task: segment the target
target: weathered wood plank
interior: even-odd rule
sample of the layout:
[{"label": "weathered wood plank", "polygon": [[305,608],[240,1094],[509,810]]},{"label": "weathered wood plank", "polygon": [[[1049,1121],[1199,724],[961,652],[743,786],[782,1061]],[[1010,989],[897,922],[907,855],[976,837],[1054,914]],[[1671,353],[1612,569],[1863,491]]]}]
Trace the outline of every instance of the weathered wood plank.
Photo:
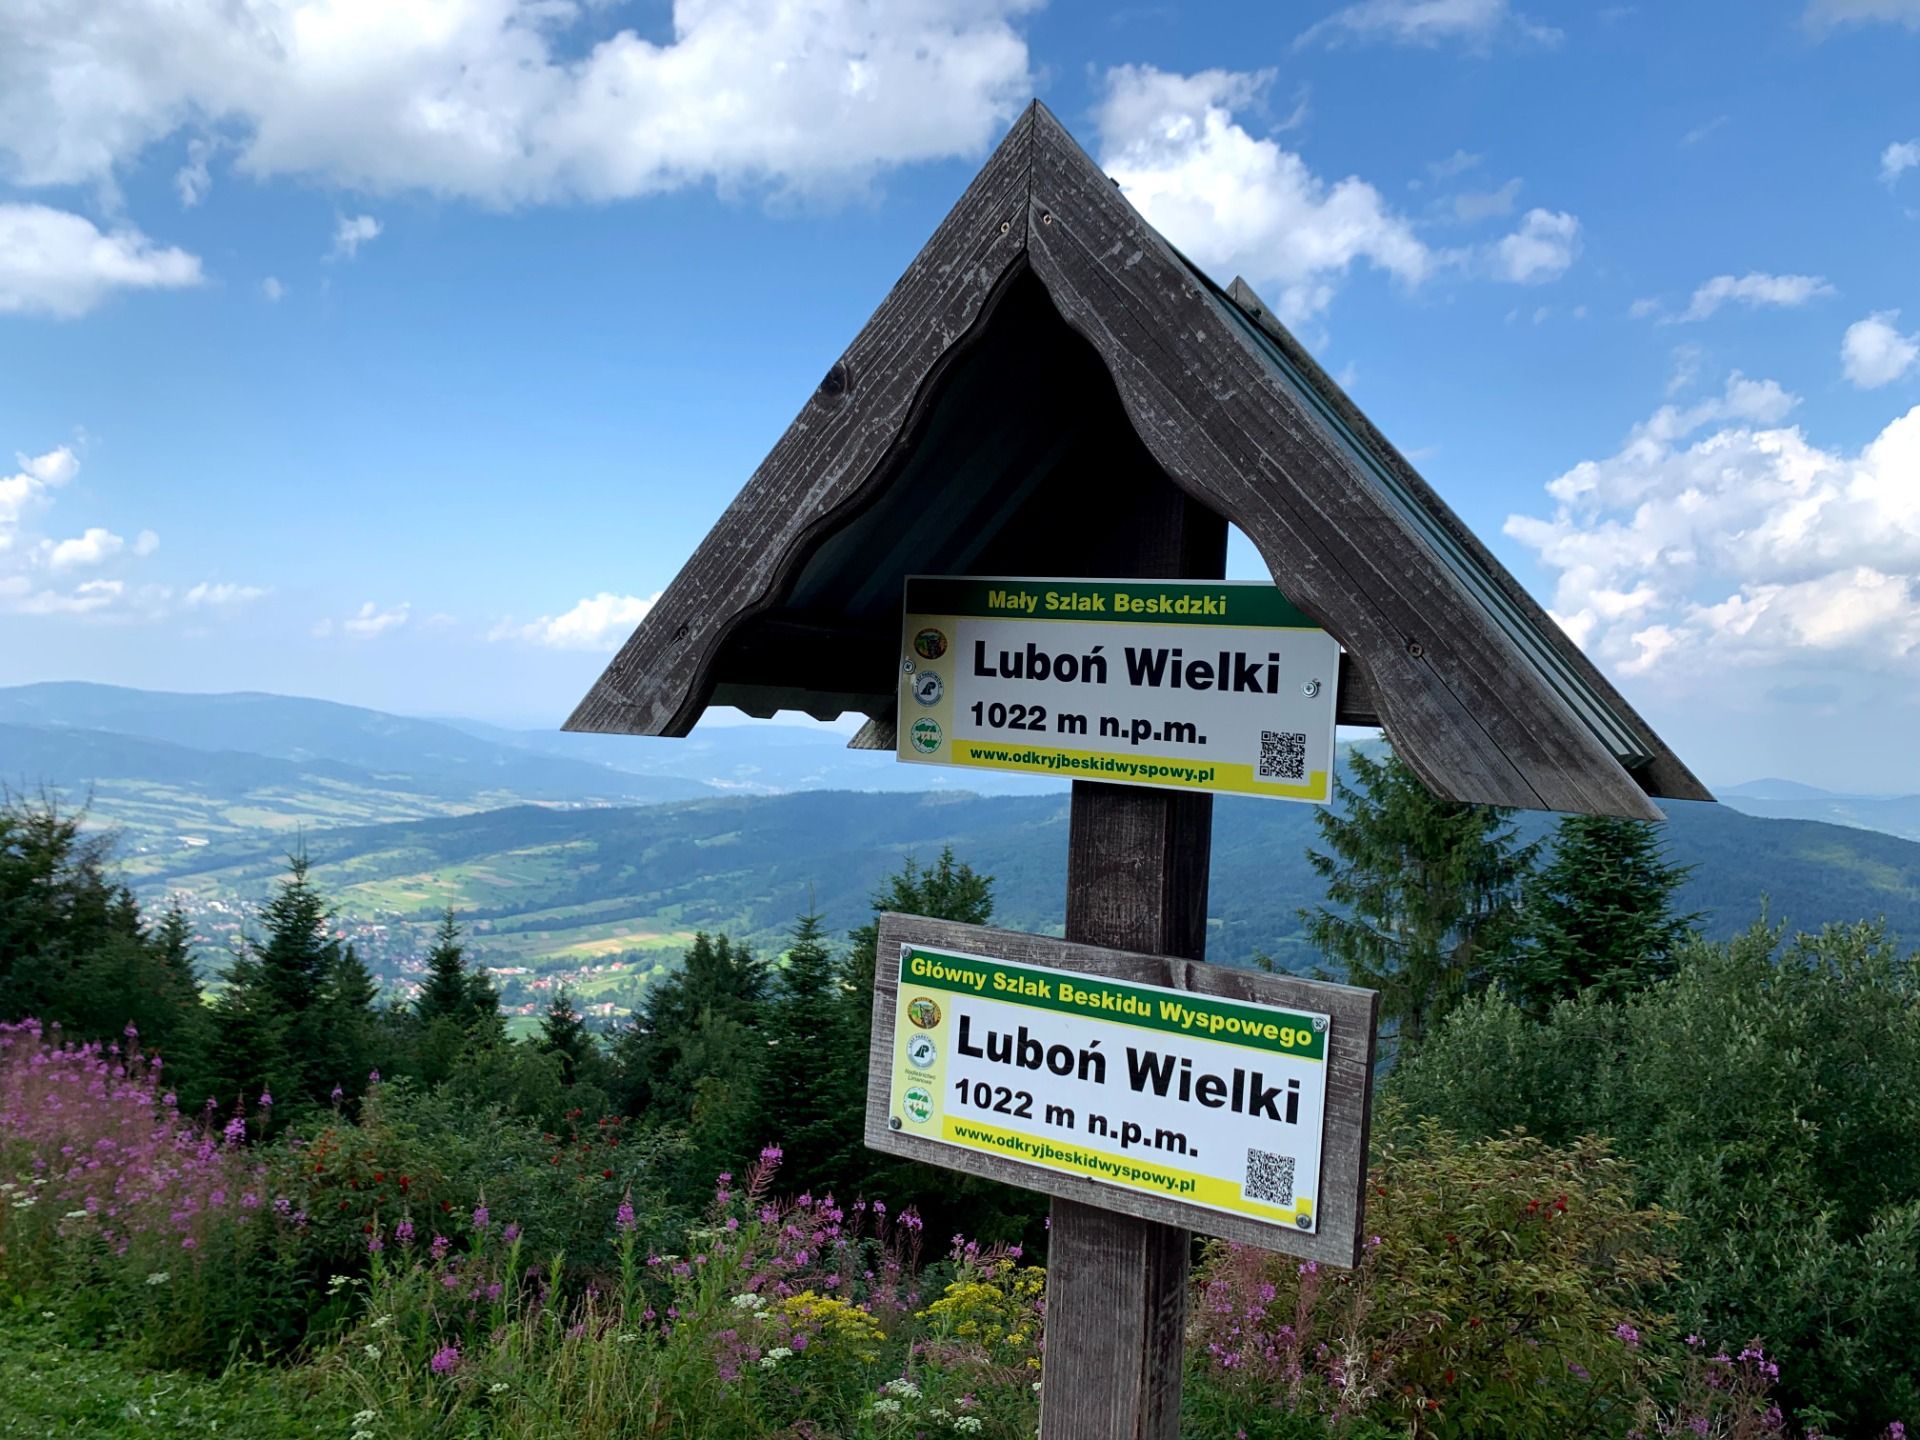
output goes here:
[{"label": "weathered wood plank", "polygon": [[1289,393],[1190,273],[1047,112],[1037,112],[1029,260],[1063,316],[1103,356],[1141,440],[1178,484],[1239,524],[1267,560],[1277,584],[1361,659],[1374,683],[1381,720],[1408,763],[1439,793],[1492,803],[1659,818],[1659,813],[1619,764],[1527,665],[1514,647]]},{"label": "weathered wood plank", "polygon": [[713,682],[709,669],[721,646],[739,623],[770,605],[814,543],[860,502],[865,488],[885,471],[884,458],[906,432],[915,406],[936,382],[942,366],[1020,265],[1026,242],[1025,202],[1034,109],[1030,107],[1012,130],[665,593],[565,724],[571,730],[684,736],[699,716]]},{"label": "weathered wood plank", "polygon": [[[870,1147],[935,1165],[978,1174],[1064,1199],[1343,1267],[1357,1263],[1364,1219],[1364,1181],[1378,996],[1367,990],[1003,930],[890,914],[881,917],[865,1136]],[[902,944],[916,944],[1164,986],[1222,999],[1313,1010],[1330,1015],[1327,1100],[1318,1229],[1311,1235],[1162,1198],[1136,1194],[1099,1182],[1032,1168],[990,1155],[974,1154],[890,1128],[886,1106],[898,988],[898,958]]]}]

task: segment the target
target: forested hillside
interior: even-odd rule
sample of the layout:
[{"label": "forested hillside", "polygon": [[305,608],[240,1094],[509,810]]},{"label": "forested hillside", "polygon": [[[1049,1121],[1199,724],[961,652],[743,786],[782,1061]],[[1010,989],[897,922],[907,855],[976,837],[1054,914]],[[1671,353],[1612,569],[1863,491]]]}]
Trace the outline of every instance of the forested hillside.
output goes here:
[{"label": "forested hillside", "polygon": [[[348,918],[426,927],[450,904],[472,917],[476,949],[489,960],[557,967],[631,950],[673,949],[694,929],[722,927],[760,944],[774,942],[809,901],[838,929],[854,924],[875,884],[908,856],[930,857],[949,845],[998,877],[999,915],[1016,928],[1056,932],[1062,918],[1067,806],[1065,796],[994,797],[807,792],[773,797],[714,799],[636,808],[565,810],[519,807],[463,817],[309,832],[305,852]],[[1668,833],[1674,857],[1694,868],[1679,897],[1713,937],[1730,936],[1766,911],[1777,919],[1808,927],[1861,916],[1885,916],[1896,933],[1920,936],[1920,843],[1816,822],[1760,820],[1714,805],[1670,803]],[[1319,893],[1306,857],[1314,832],[1310,807],[1225,799],[1216,805],[1209,958],[1244,965],[1263,953],[1292,968],[1311,968],[1296,911]],[[204,899],[258,896],[285,865],[286,840],[257,836],[182,852],[143,867],[142,889],[153,895],[178,889]],[[1522,834],[1544,834],[1548,818],[1521,816]]]}]

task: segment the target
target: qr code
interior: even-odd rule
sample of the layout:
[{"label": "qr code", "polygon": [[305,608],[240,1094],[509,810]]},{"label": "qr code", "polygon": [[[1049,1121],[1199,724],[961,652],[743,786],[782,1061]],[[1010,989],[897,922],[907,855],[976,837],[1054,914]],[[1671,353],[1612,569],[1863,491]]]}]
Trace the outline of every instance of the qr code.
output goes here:
[{"label": "qr code", "polygon": [[1305,755],[1306,737],[1304,733],[1266,731],[1261,732],[1257,779],[1301,780],[1305,778]]},{"label": "qr code", "polygon": [[1246,1175],[1242,1191],[1248,1199],[1289,1207],[1294,1205],[1295,1157],[1250,1148],[1247,1153]]}]

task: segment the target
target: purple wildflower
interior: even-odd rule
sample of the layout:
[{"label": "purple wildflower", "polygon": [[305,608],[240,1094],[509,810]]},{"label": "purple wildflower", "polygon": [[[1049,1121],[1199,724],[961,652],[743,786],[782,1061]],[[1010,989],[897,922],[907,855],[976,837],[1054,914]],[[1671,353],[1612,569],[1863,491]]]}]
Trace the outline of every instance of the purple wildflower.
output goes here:
[{"label": "purple wildflower", "polygon": [[269,1090],[264,1088],[257,1102],[260,1107],[265,1108],[271,1108],[274,1102]]},{"label": "purple wildflower", "polygon": [[615,1219],[615,1229],[622,1234],[629,1234],[636,1228],[637,1222],[631,1202],[630,1190],[622,1199],[617,1209]]},{"label": "purple wildflower", "polygon": [[395,1227],[394,1236],[396,1243],[403,1247],[410,1247],[415,1241],[415,1228],[410,1219],[402,1219]]},{"label": "purple wildflower", "polygon": [[430,1369],[434,1374],[443,1375],[450,1373],[458,1367],[461,1357],[457,1346],[450,1344],[436,1352],[430,1361]]},{"label": "purple wildflower", "polygon": [[490,1213],[486,1205],[482,1203],[473,1210],[471,1220],[473,1229],[477,1232],[485,1232],[490,1226]]},{"label": "purple wildflower", "polygon": [[518,1222],[510,1222],[503,1231],[503,1239],[506,1243],[510,1244],[518,1240],[522,1233],[522,1228]]},{"label": "purple wildflower", "polygon": [[1614,1333],[1617,1338],[1629,1346],[1636,1348],[1641,1344],[1641,1334],[1629,1323],[1623,1322],[1616,1326]]}]

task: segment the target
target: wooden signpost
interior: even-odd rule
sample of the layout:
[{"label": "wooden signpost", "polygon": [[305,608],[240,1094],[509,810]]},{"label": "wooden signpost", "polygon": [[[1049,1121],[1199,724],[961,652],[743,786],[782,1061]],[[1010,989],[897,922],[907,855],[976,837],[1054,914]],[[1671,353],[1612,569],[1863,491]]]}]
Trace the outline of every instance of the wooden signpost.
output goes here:
[{"label": "wooden signpost", "polygon": [[[1283,598],[1339,644],[1331,691],[1340,723],[1378,725],[1432,791],[1457,800],[1659,819],[1650,797],[1711,798],[1687,768],[1242,283],[1220,288],[1168,246],[1037,102],[1021,118],[569,720],[569,730],[685,736],[708,705],[868,717],[854,744],[940,762],[964,738],[967,761],[1113,778],[1073,780],[1063,941],[889,915],[881,926],[867,1138],[878,1148],[996,1176],[1053,1195],[1042,1440],[1174,1440],[1192,1229],[1350,1265],[1361,1233],[1375,996],[1365,992],[1204,965],[1213,788],[1316,799],[1307,763],[1296,780],[1245,754],[1246,784],[1199,783],[1217,737],[1171,711],[1084,745],[1060,726],[1009,751],[987,690],[980,717],[955,717],[943,687],[902,671],[903,594],[908,576],[1218,581],[1230,522],[1253,541]],[[1316,722],[1286,722],[1273,765],[1301,765]],[[1127,771],[1121,735],[1155,766]]]}]

